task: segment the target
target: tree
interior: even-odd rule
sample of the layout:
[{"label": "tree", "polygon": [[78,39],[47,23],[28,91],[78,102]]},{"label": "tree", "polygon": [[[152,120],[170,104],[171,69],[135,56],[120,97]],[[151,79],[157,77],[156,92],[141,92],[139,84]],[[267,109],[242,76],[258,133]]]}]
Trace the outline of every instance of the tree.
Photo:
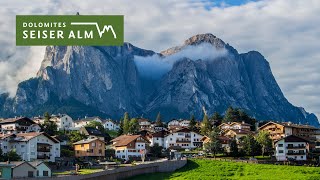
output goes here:
[{"label": "tree", "polygon": [[134,118],[130,120],[129,127],[129,133],[132,134],[137,134],[139,130],[139,124],[137,119],[135,118]]},{"label": "tree", "polygon": [[205,113],[201,126],[201,131],[202,135],[209,135],[212,129],[212,127],[207,115]]},{"label": "tree", "polygon": [[149,150],[150,154],[151,154],[155,157],[161,157],[162,153],[162,149],[163,149],[161,145],[160,147],[158,143],[156,143],[151,147],[150,148],[150,152]]},{"label": "tree", "polygon": [[41,126],[41,127],[45,133],[49,134],[51,136],[56,135],[58,131],[58,129],[57,131],[58,127],[56,123],[52,121],[50,121],[51,117],[47,111],[44,115],[44,122]]},{"label": "tree", "polygon": [[259,131],[259,132],[256,138],[257,142],[260,144],[261,148],[262,155],[264,156],[265,152],[267,152],[271,150],[272,148],[272,141],[270,137],[270,135],[268,131]]},{"label": "tree", "polygon": [[234,139],[232,139],[230,143],[230,152],[231,156],[235,157],[238,156],[239,152],[237,141]]},{"label": "tree", "polygon": [[123,134],[128,134],[129,133],[130,119],[128,112],[125,112],[124,116],[123,127]]},{"label": "tree", "polygon": [[212,115],[211,120],[216,127],[220,125],[222,123],[223,117],[217,112],[216,112]]},{"label": "tree", "polygon": [[205,147],[206,151],[207,151],[213,154],[214,155],[214,159],[216,158],[216,154],[220,152],[222,152],[222,145],[219,139],[218,140],[219,134],[219,130],[216,128],[214,128],[212,132],[211,132],[209,136],[210,140],[209,142],[205,144]]},{"label": "tree", "polygon": [[189,129],[192,131],[196,131],[196,125],[197,123],[193,114],[190,119],[189,125]]},{"label": "tree", "polygon": [[105,133],[107,133],[104,131],[106,131],[104,127],[100,122],[94,121],[90,121],[89,124],[88,124],[84,127],[91,127],[99,130],[100,132]]},{"label": "tree", "polygon": [[122,135],[124,133],[123,130],[123,119],[120,120],[119,129],[117,133],[118,136]]},{"label": "tree", "polygon": [[21,159],[21,157],[17,154],[15,150],[9,150],[11,151],[7,152],[8,153],[4,155],[4,157],[6,160],[13,161],[20,161]]},{"label": "tree", "polygon": [[260,144],[256,141],[253,135],[247,135],[243,137],[242,144],[243,149],[246,154],[246,155],[254,157],[256,155],[260,154],[260,150],[261,150]]},{"label": "tree", "polygon": [[82,134],[78,131],[71,131],[69,135],[68,134],[70,145],[71,145],[76,142],[87,138],[88,137],[84,134]]},{"label": "tree", "polygon": [[232,122],[237,121],[236,110],[234,110],[234,108],[230,106],[227,110],[223,119],[223,122],[227,123],[228,122]]},{"label": "tree", "polygon": [[160,112],[159,111],[156,119],[156,126],[161,127],[163,127],[163,125]]},{"label": "tree", "polygon": [[84,127],[89,127],[97,129],[104,135],[105,142],[109,142],[111,139],[110,135],[109,135],[104,127],[100,122],[94,121],[90,121],[89,124],[88,124]]}]

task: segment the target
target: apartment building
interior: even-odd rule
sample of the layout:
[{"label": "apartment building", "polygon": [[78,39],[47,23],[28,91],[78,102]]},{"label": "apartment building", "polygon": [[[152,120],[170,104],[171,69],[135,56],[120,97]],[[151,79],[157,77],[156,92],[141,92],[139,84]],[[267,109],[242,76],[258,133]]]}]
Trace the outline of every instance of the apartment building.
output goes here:
[{"label": "apartment building", "polygon": [[74,145],[75,157],[92,158],[98,158],[105,157],[105,142],[97,138],[93,138],[91,139],[87,139],[79,141],[73,144]]},{"label": "apartment building", "polygon": [[43,132],[31,132],[29,133],[23,133],[13,134],[9,136],[4,136],[4,137],[3,141],[1,138],[1,143],[4,148],[3,150],[7,152],[12,149],[14,149],[18,155],[23,159],[21,160],[30,161],[40,160],[54,162],[56,158],[60,157],[60,141],[54,138]]},{"label": "apartment building", "polygon": [[40,126],[30,119],[26,117],[14,117],[16,118],[11,118],[5,119],[0,122],[1,130],[2,133],[7,134],[11,134],[29,132],[38,132],[41,130]]},{"label": "apartment building", "polygon": [[294,135],[304,139],[308,141],[311,149],[315,148],[315,142],[317,141],[317,137],[319,137],[320,131],[319,129],[313,126],[307,125],[294,124],[290,122],[277,123],[275,122],[269,122],[259,128],[260,131],[265,130],[269,132],[272,140],[276,141],[290,135]]},{"label": "apartment building", "polygon": [[[65,114],[60,114],[56,115],[52,114],[50,118],[50,121],[55,122],[53,123],[57,124],[57,129],[60,130],[70,130],[74,128],[74,124],[73,120],[69,115]],[[42,116],[38,116],[40,117],[35,117],[34,116],[33,121],[38,124],[43,124],[45,120],[46,119]]]},{"label": "apartment building", "polygon": [[144,154],[146,153],[147,145],[148,147],[150,142],[144,137],[140,135],[123,135],[111,140],[112,144],[112,148],[115,150],[115,154],[117,158],[119,158],[127,160],[130,158],[140,158],[142,154]]},{"label": "apartment building", "polygon": [[192,149],[203,146],[202,145],[202,141],[200,140],[204,137],[203,136],[197,133],[192,131],[187,128],[180,128],[182,129],[175,130],[166,135],[164,141],[164,148],[169,148],[178,149],[182,148],[183,149]]},{"label": "apartment building", "polygon": [[308,141],[307,141],[304,139],[297,136],[291,135],[290,135],[276,141],[275,144],[275,156],[277,160],[278,161],[295,160],[304,161],[307,159],[308,147]]}]

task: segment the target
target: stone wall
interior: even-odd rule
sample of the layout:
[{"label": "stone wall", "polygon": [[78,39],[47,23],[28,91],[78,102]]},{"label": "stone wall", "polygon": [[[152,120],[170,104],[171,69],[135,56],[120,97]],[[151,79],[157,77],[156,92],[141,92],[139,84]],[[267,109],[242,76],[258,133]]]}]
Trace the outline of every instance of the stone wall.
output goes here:
[{"label": "stone wall", "polygon": [[[112,170],[108,170],[96,173],[85,175],[77,175],[58,177],[45,178],[41,178],[41,180],[85,180],[106,180],[104,179],[113,180],[118,180],[123,179],[142,174],[145,174],[159,172],[172,172],[186,165],[187,161],[186,159],[181,159],[183,160],[173,160],[167,161],[169,160],[154,162],[150,162],[152,163],[147,162],[144,164],[140,164],[135,166],[123,167]],[[32,178],[34,179],[29,179],[32,180],[39,180],[39,178]]]}]

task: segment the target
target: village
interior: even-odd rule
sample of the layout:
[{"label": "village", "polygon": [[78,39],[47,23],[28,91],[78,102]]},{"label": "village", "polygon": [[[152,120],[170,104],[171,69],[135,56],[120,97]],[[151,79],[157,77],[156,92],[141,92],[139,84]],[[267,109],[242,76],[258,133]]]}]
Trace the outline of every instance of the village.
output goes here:
[{"label": "village", "polygon": [[119,167],[119,164],[130,165],[163,159],[199,158],[203,157],[210,158],[228,158],[252,161],[267,160],[271,163],[288,163],[303,164],[308,163],[319,164],[320,146],[320,129],[306,124],[294,124],[290,122],[265,121],[259,122],[249,116],[241,110],[230,107],[223,117],[218,112],[210,116],[205,113],[202,120],[197,120],[191,115],[190,119],[174,119],[166,123],[162,121],[160,112],[154,120],[147,119],[142,117],[133,118],[127,113],[119,120],[103,119],[99,117],[86,117],[76,120],[66,114],[52,114],[46,113],[42,116],[32,117],[18,117],[1,119],[0,149],[0,166],[2,170],[1,177],[7,179],[14,178],[49,177],[53,176],[77,174],[82,169],[94,169],[104,167],[100,170]]}]

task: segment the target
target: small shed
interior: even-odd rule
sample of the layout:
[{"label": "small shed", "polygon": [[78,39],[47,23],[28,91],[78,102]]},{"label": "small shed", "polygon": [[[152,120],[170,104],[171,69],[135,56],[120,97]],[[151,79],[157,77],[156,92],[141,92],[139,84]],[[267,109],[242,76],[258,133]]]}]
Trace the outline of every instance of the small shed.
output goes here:
[{"label": "small shed", "polygon": [[29,162],[32,166],[36,168],[36,177],[51,177],[52,173],[51,175],[51,170],[49,166],[47,165],[42,161],[32,161],[34,162]]}]

